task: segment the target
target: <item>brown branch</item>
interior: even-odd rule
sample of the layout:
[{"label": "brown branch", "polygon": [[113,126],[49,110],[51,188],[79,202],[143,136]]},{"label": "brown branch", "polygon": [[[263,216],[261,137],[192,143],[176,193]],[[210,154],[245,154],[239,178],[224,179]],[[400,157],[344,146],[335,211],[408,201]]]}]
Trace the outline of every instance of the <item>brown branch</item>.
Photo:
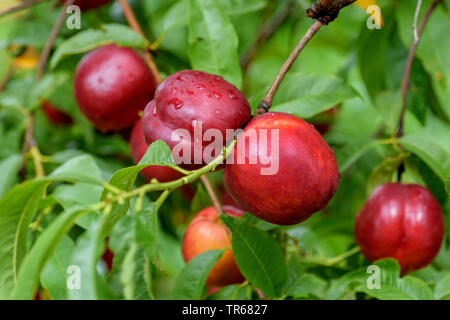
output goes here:
[{"label": "brown branch", "polygon": [[309,7],[306,11],[307,16],[311,18],[316,19],[323,24],[327,25],[336,19],[341,9],[347,6],[356,1],[357,0],[320,0]]},{"label": "brown branch", "polygon": [[[119,0],[122,10],[126,18],[128,23],[132,29],[140,35],[149,43],[144,34],[138,22],[134,13],[127,0]],[[144,52],[144,58],[152,73],[154,78],[158,86],[162,81],[162,80],[157,67],[150,53],[147,48]]]},{"label": "brown branch", "polygon": [[286,5],[278,14],[268,21],[261,26],[259,33],[256,40],[247,51],[243,58],[241,60],[241,65],[245,75],[248,69],[248,68],[255,56],[258,51],[259,47],[266,41],[272,37],[275,32],[283,23],[289,16],[295,4],[295,0],[290,0]]},{"label": "brown branch", "polygon": [[25,133],[23,146],[22,149],[23,159],[21,168],[19,172],[22,181],[25,180],[26,164],[26,159],[28,154],[32,157],[35,169],[36,175],[39,178],[45,176],[44,169],[42,163],[42,156],[40,152],[36,142],[33,136],[34,124],[34,115],[30,113],[26,115],[28,116],[28,121]]},{"label": "brown branch", "polygon": [[20,11],[29,8],[29,7],[44,1],[49,1],[47,0],[28,0],[16,6],[0,11],[0,17],[1,17]]},{"label": "brown branch", "polygon": [[273,102],[274,97],[281,83],[285,76],[292,66],[298,56],[307,44],[318,31],[322,25],[321,21],[316,21],[308,30],[288,58],[284,63],[276,77],[272,85],[267,93],[263,99],[258,106],[255,112],[255,116],[262,114],[268,111],[271,106]]},{"label": "brown branch", "polygon": [[36,77],[36,81],[38,81],[42,78],[44,71],[50,52],[57,37],[65,19],[66,15],[67,8],[75,2],[75,0],[66,0],[57,19],[49,36],[42,52],[40,58],[37,69]]},{"label": "brown branch", "polygon": [[442,0],[435,0],[429,7],[421,20],[419,27],[417,31],[417,39],[418,40],[414,39],[409,51],[406,64],[403,75],[401,87],[402,101],[402,107],[400,116],[398,124],[398,129],[396,133],[397,139],[403,135],[404,119],[406,111],[408,90],[410,81],[410,77],[413,63],[415,55],[420,39],[420,37],[432,13],[435,8]]},{"label": "brown branch", "polygon": [[202,175],[200,178],[204,185],[212,201],[214,206],[219,214],[223,214],[224,212],[219,199],[218,198],[208,178],[206,175]]}]

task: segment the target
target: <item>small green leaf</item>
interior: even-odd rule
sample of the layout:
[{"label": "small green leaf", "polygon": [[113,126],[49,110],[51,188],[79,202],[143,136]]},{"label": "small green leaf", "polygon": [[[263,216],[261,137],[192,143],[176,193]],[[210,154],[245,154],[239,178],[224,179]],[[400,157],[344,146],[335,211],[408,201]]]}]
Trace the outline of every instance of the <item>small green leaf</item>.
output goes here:
[{"label": "small green leaf", "polygon": [[406,153],[402,153],[396,156],[387,158],[380,164],[374,169],[369,177],[367,184],[367,193],[371,194],[374,189],[378,186],[389,182],[393,182],[394,176],[398,168],[405,158],[406,158],[410,155]]},{"label": "small green leaf", "polygon": [[280,295],[287,279],[287,268],[284,259],[283,252],[273,237],[261,230],[246,223],[243,219],[233,218],[227,215],[220,216],[232,233],[232,246],[235,259],[242,273],[246,279],[256,287],[262,290],[268,296],[275,297]]},{"label": "small green leaf", "polygon": [[66,56],[88,52],[98,47],[109,44],[114,43],[121,46],[132,47],[141,49],[145,47],[145,40],[129,27],[118,24],[103,24],[100,29],[89,29],[79,33],[60,44],[50,61],[50,66],[52,69],[56,67],[59,62]]},{"label": "small green leaf", "polygon": [[311,294],[318,297],[322,296],[327,286],[327,282],[316,276],[312,274],[306,273],[298,277],[293,287],[291,287],[287,294],[296,298],[303,297],[307,296]]},{"label": "small green leaf", "polygon": [[22,155],[16,154],[8,157],[0,161],[0,172],[2,173],[0,176],[0,199],[10,190],[13,185],[17,182],[18,178],[17,179],[19,169],[22,162]]},{"label": "small green leaf", "polygon": [[401,138],[400,142],[405,148],[413,153],[423,160],[435,173],[445,184],[447,178],[450,171],[450,154],[440,146],[434,143],[431,139],[424,135],[411,134]]},{"label": "small green leaf", "polygon": [[[123,290],[123,294],[126,299],[154,299],[151,283],[152,281],[152,268],[151,263],[147,256],[146,250],[144,250],[144,245],[137,240],[139,231],[137,224],[138,217],[133,213],[124,218],[115,226],[109,238],[109,247],[114,253],[113,267],[111,277],[115,283],[121,284]],[[153,229],[149,229],[146,234],[150,234]],[[156,237],[152,234],[152,239]]]},{"label": "small green leaf", "polygon": [[102,182],[102,176],[101,171],[97,164],[92,156],[85,154],[72,159],[68,161],[53,171],[48,177],[55,180],[60,180],[74,182],[79,182],[92,183],[97,184]]},{"label": "small green leaf", "polygon": [[162,140],[157,140],[150,145],[138,164],[139,165],[174,165],[174,162],[172,156],[170,147]]},{"label": "small green leaf", "polygon": [[237,53],[238,47],[238,37],[233,26],[225,12],[219,4],[217,0],[190,0],[189,35],[189,58],[193,69],[199,70],[222,76],[226,80],[240,88],[242,83],[242,73],[239,63],[239,58]]},{"label": "small green leaf", "polygon": [[80,273],[80,288],[73,288],[67,287],[67,294],[69,299],[76,300],[102,300],[113,299],[115,298],[108,286],[106,282],[97,271],[97,264],[101,255],[104,251],[104,242],[100,236],[101,218],[98,219],[92,223],[89,230],[87,230],[78,238],[70,260],[70,265],[79,267]]},{"label": "small green leaf", "polygon": [[[160,140],[158,140],[151,144],[137,166],[133,166],[121,169],[115,173],[109,182],[109,184],[126,191],[130,190],[134,183],[139,172],[146,167],[150,165],[167,165],[173,167],[175,167],[170,149],[166,143]],[[114,226],[120,219],[126,215],[129,205],[129,201],[127,200],[122,204],[114,204],[108,218],[104,220],[104,224],[102,227],[102,236],[105,237],[109,234]],[[102,195],[101,200],[105,199],[108,193],[109,192],[105,189]]]},{"label": "small green leaf", "polygon": [[375,140],[366,138],[360,140],[352,141],[347,144],[336,152],[336,159],[338,163],[339,171],[342,172],[346,170],[353,164],[368,151],[378,145],[378,142]]},{"label": "small green leaf", "polygon": [[39,203],[48,184],[48,182],[41,180],[31,180],[16,186],[0,200],[0,282],[0,299],[6,299],[10,294],[12,289],[18,280],[19,268],[26,254],[26,242],[29,224],[30,224],[38,207]]},{"label": "small green leaf", "polygon": [[220,4],[228,15],[239,15],[260,10],[266,7],[268,0],[220,0]]},{"label": "small green leaf", "polygon": [[447,271],[436,283],[434,295],[436,299],[443,299],[448,296],[450,296],[450,272]]},{"label": "small green leaf", "polygon": [[40,278],[42,286],[48,290],[52,300],[63,300],[67,299],[67,283],[66,285],[67,274],[66,270],[70,264],[71,255],[74,248],[74,241],[68,236],[64,236],[60,243],[57,246],[55,251],[42,271]]},{"label": "small green leaf", "polygon": [[223,254],[223,250],[210,250],[194,257],[181,271],[176,281],[174,289],[173,288],[172,298],[176,300],[199,300],[201,296],[207,277],[212,268]]},{"label": "small green leaf", "polygon": [[162,268],[160,265],[158,251],[158,239],[159,229],[158,231],[159,221],[158,216],[157,207],[155,203],[145,203],[144,207],[140,213],[136,214],[135,237],[135,241],[144,249],[147,256],[154,264],[160,268]]},{"label": "small green leaf", "polygon": [[80,288],[67,288],[67,294],[69,299],[74,300],[91,300],[102,299],[97,288],[97,284],[99,276],[96,269],[97,263],[102,251],[103,247],[99,233],[101,224],[99,219],[93,223],[91,224],[90,229],[85,232],[78,238],[70,260],[70,265],[77,266],[80,270]]},{"label": "small green leaf", "polygon": [[73,207],[72,209],[63,213],[39,236],[31,250],[25,258],[20,269],[17,283],[12,293],[12,299],[19,300],[23,300],[32,299],[37,286],[40,274],[46,263],[51,257],[60,240],[71,228],[77,219],[88,212],[84,210],[80,210],[80,208]]},{"label": "small green leaf", "polygon": [[207,300],[243,300],[248,299],[247,297],[248,293],[249,285],[236,284],[234,285],[225,286],[213,294],[207,297]]}]

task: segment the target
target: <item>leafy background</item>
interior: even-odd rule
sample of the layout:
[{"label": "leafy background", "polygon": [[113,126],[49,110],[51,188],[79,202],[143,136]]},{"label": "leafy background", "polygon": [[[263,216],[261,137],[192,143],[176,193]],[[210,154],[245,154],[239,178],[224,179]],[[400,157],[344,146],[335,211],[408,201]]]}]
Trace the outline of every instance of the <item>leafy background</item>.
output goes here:
[{"label": "leafy background", "polygon": [[[95,205],[111,196],[111,186],[125,190],[145,183],[138,173],[143,166],[156,163],[172,165],[166,145],[152,145],[140,167],[132,165],[127,141],[118,134],[99,134],[77,110],[72,87],[74,69],[83,54],[103,44],[113,42],[138,49],[145,48],[145,40],[129,28],[117,2],[97,10],[83,13],[81,31],[63,28],[55,44],[44,78],[36,84],[34,78],[37,54],[43,47],[58,13],[51,1],[37,5],[26,11],[0,19],[0,79],[6,77],[11,67],[15,70],[0,98],[0,298],[33,298],[38,286],[41,298],[62,299],[248,299],[260,297],[290,299],[450,299],[450,243],[448,238],[450,222],[450,75],[449,0],[436,9],[423,34],[413,66],[405,124],[405,135],[400,139],[404,149],[396,148],[389,139],[395,130],[401,106],[400,81],[413,35],[411,29],[416,1],[410,0],[378,0],[383,16],[383,27],[379,31],[366,28],[367,13],[362,9],[375,1],[362,1],[343,10],[336,21],[321,29],[302,53],[283,83],[274,102],[273,110],[288,112],[312,121],[323,111],[339,106],[330,131],[324,136],[336,153],[342,178],[336,195],[327,208],[300,225],[279,228],[248,215],[241,219],[222,217],[233,234],[233,249],[238,265],[248,281],[238,285],[227,286],[206,297],[205,280],[210,269],[222,254],[221,250],[206,252],[185,265],[181,256],[181,239],[189,219],[202,208],[212,204],[201,184],[194,184],[195,196],[190,202],[178,191],[172,192],[163,204],[154,192],[140,198],[125,199],[106,208]],[[253,44],[262,23],[284,8],[288,0],[132,0],[131,4],[146,35],[157,48],[154,56],[163,76],[188,67],[219,74],[243,90],[254,109],[285,59],[312,22],[303,15],[310,2],[299,0],[287,19],[259,49],[248,69],[242,70],[239,61]],[[396,260],[386,259],[376,262],[382,269],[382,290],[368,290],[366,284],[368,263],[361,254],[354,254],[353,218],[375,186],[395,179],[401,160],[405,163],[401,181],[419,183],[431,189],[443,208],[447,234],[439,254],[429,267],[401,278]],[[33,162],[26,156],[26,176],[20,177],[23,138],[30,113],[35,113],[34,136],[42,154],[46,178],[35,179]],[[50,124],[39,107],[42,99],[48,100],[72,116],[74,125],[61,127]],[[66,290],[66,267],[80,265],[83,273],[81,290]],[[108,246],[115,254],[112,271],[108,272],[102,258],[107,235]],[[17,47],[37,52],[26,59],[17,55]],[[220,189],[222,179],[220,171],[212,176],[214,183]],[[18,1],[7,0],[0,3],[0,9],[10,7]],[[423,8],[432,2],[425,0]]]}]

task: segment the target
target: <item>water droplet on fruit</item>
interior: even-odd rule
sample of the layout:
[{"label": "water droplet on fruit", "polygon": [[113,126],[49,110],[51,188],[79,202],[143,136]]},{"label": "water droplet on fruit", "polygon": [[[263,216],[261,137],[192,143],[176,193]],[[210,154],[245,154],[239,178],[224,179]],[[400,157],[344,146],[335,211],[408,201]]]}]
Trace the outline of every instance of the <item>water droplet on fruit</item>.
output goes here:
[{"label": "water droplet on fruit", "polygon": [[177,98],[173,98],[168,101],[169,104],[174,106],[176,108],[174,109],[179,109],[183,106],[184,102]]},{"label": "water droplet on fruit", "polygon": [[156,116],[157,114],[156,106],[153,110],[153,116]]},{"label": "water droplet on fruit", "polygon": [[215,76],[214,79],[214,81],[218,82],[221,81],[222,78],[219,76]]},{"label": "water droplet on fruit", "polygon": [[229,89],[228,91],[229,95],[228,93],[229,98],[234,99],[232,100],[237,100],[238,98],[238,97],[234,92],[233,90]]},{"label": "water droplet on fruit", "polygon": [[216,99],[220,99],[222,96],[223,95],[219,92],[215,91],[213,91],[213,94]]},{"label": "water droplet on fruit", "polygon": [[182,81],[183,79],[181,75],[180,75],[175,78],[179,81]]},{"label": "water droplet on fruit", "polygon": [[177,91],[177,89],[175,88],[171,88],[170,91],[171,93],[175,94]]}]

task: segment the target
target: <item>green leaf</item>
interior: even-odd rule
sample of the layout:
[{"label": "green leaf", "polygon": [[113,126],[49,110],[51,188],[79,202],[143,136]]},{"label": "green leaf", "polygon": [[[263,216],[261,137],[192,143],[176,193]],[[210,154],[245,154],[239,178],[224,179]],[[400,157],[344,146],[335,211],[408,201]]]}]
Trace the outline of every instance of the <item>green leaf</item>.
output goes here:
[{"label": "green leaf", "polygon": [[0,172],[3,172],[0,176],[0,198],[2,198],[11,188],[17,181],[17,177],[20,166],[22,162],[22,156],[18,154],[14,154],[0,161]]},{"label": "green leaf", "polygon": [[176,300],[199,300],[201,296],[207,277],[212,268],[223,254],[223,250],[210,250],[194,257],[181,271],[175,283],[172,295],[172,298]]},{"label": "green leaf", "polygon": [[55,180],[60,180],[74,182],[81,182],[99,184],[97,183],[102,183],[102,176],[101,171],[97,164],[92,156],[85,154],[72,159],[68,161],[53,171],[48,177]]},{"label": "green leaf", "polygon": [[[189,0],[182,0],[175,3],[167,12],[165,16],[163,21],[163,25],[162,29],[166,32],[176,28],[188,25],[189,21]],[[245,14],[251,12],[257,11],[264,8],[267,4],[267,0],[220,0],[220,5],[225,11],[229,15],[240,15]]]},{"label": "green leaf", "polygon": [[362,292],[363,292],[371,296],[380,300],[412,300],[413,298],[398,288],[387,285],[383,285],[381,288],[377,289],[368,289],[365,285],[361,285],[355,289],[355,291]]},{"label": "green leaf", "polygon": [[56,67],[59,62],[66,56],[88,52],[98,47],[109,44],[114,43],[121,46],[138,48],[143,49],[146,45],[144,39],[129,27],[118,24],[103,24],[100,29],[90,29],[83,31],[68,39],[61,44],[60,44],[50,61],[50,66],[52,69]]},{"label": "green leaf", "polygon": [[68,236],[64,236],[46,265],[41,274],[40,278],[42,286],[48,290],[52,300],[67,300],[67,283],[66,285],[67,274],[66,270],[70,264],[71,255],[74,248],[74,241]]},{"label": "green leaf", "polygon": [[99,284],[102,280],[97,272],[97,263],[104,248],[102,240],[100,236],[100,229],[101,223],[99,218],[98,220],[91,224],[90,229],[85,232],[78,238],[70,260],[70,265],[77,266],[80,271],[80,288],[67,288],[67,294],[69,299],[74,300],[89,300],[104,299],[109,296],[102,291],[103,287]]},{"label": "green leaf", "polygon": [[47,186],[48,182],[40,180],[31,180],[19,185],[17,185],[0,200],[0,282],[0,299],[5,299],[9,297],[11,290],[18,281],[18,276],[19,268],[26,254],[26,243],[29,224],[31,223],[40,201]]},{"label": "green leaf", "polygon": [[130,300],[154,298],[151,289],[151,263],[146,257],[145,252],[134,243],[125,256],[121,265],[120,275],[120,279],[123,289],[125,299]]},{"label": "green leaf", "polygon": [[[383,259],[374,262],[373,265],[380,267],[375,273],[369,271],[368,267],[349,272],[337,280],[333,280],[325,295],[325,299],[330,300],[340,299],[347,291],[355,291],[364,292],[374,297],[378,293],[389,295],[397,295],[398,298],[409,299],[408,295],[396,289],[398,280],[400,275],[400,268],[396,260],[389,258]],[[380,288],[369,289],[368,283],[374,284],[374,276],[380,276],[379,280]]]},{"label": "green leaf", "polygon": [[450,295],[450,273],[448,270],[436,283],[434,295],[436,299],[442,299]]},{"label": "green leaf", "polygon": [[327,282],[316,276],[312,274],[306,273],[298,277],[294,285],[290,289],[287,293],[289,296],[293,296],[295,298],[304,297],[313,294],[314,296],[321,297],[323,294],[327,286]]},{"label": "green leaf", "polygon": [[[146,167],[150,165],[168,165],[172,167],[175,167],[170,149],[166,143],[160,140],[158,140],[151,144],[137,166],[133,166],[121,169],[115,173],[108,183],[122,190],[130,190],[134,183],[139,172]],[[114,226],[120,219],[126,215],[129,206],[129,202],[128,200],[121,204],[116,203],[112,206],[112,210],[107,219],[104,220],[104,224],[102,227],[102,236],[105,237],[109,234]],[[108,193],[109,192],[105,189],[102,195],[101,200],[105,199]]]},{"label": "green leaf", "polygon": [[213,294],[207,297],[207,300],[243,300],[247,299],[247,297],[249,286],[240,284],[237,284],[233,285],[225,286]]},{"label": "green leaf", "polygon": [[345,83],[338,77],[331,75],[318,75],[312,74],[294,73],[287,76],[281,84],[274,101],[271,111],[285,112],[293,114],[302,118],[310,118],[322,112],[330,109],[343,101],[357,97],[356,91]]},{"label": "green leaf", "polygon": [[151,262],[152,262],[160,268],[162,268],[160,265],[158,251],[158,240],[159,230],[158,228],[159,224],[157,207],[155,203],[144,203],[144,207],[140,213],[136,214],[135,236],[135,240],[145,251],[147,255]]},{"label": "green leaf", "polygon": [[170,147],[162,140],[157,140],[151,144],[148,148],[146,152],[137,165],[174,165],[174,162],[172,156]]},{"label": "green leaf", "polygon": [[44,268],[45,264],[52,255],[59,242],[75,223],[75,220],[88,212],[75,207],[70,210],[65,212],[58,217],[39,237],[29,253],[25,258],[20,269],[17,283],[12,293],[12,299],[19,300],[25,300],[32,299],[42,270]]},{"label": "green leaf", "polygon": [[219,4],[217,0],[190,0],[189,35],[189,58],[193,69],[199,70],[222,76],[226,80],[240,88],[242,83],[242,73],[239,63],[239,58],[237,53],[238,47],[238,37],[233,26],[225,12]]},{"label": "green leaf", "polygon": [[260,10],[264,8],[267,4],[268,0],[220,0],[220,4],[226,12],[227,14],[232,15],[239,15]]},{"label": "green leaf", "polygon": [[424,135],[411,134],[405,136],[400,139],[400,142],[405,148],[413,153],[423,160],[435,173],[445,184],[447,178],[450,171],[450,154],[445,150],[438,145],[435,144],[431,139]]},{"label": "green leaf", "polygon": [[[120,170],[115,173],[108,183],[120,189],[128,191],[130,190],[135,181],[137,176],[141,169],[142,168],[134,166],[126,168]],[[107,218],[103,220],[103,224],[101,230],[102,237],[108,236],[117,222],[127,214],[128,210],[128,206],[129,201],[125,200],[123,204],[115,203],[112,206],[111,212],[109,213]],[[102,194],[101,201],[105,200],[109,192],[105,189]]]},{"label": "green leaf", "polygon": [[232,245],[234,257],[242,273],[246,279],[256,287],[262,290],[267,296],[275,297],[280,295],[287,279],[287,268],[284,259],[283,252],[273,237],[261,230],[246,223],[243,219],[233,218],[227,215],[220,216],[232,233]]},{"label": "green leaf", "polygon": [[369,289],[364,285],[357,288],[356,287],[356,291],[364,292],[369,295],[378,299],[383,300],[432,300],[434,299],[432,290],[428,286],[425,282],[417,278],[410,276],[406,276],[397,280],[397,284],[395,286],[389,285],[383,285],[378,289]]},{"label": "green leaf", "polygon": [[[52,194],[52,195],[65,210],[68,210],[74,206],[83,207],[87,208],[99,202],[103,189],[100,185],[84,183],[77,183],[73,184],[63,184],[56,187]],[[91,223],[101,214],[97,211],[92,211],[77,220],[77,225],[78,225],[85,229],[89,228]]]},{"label": "green leaf", "polygon": [[433,292],[427,284],[422,280],[418,278],[411,276],[404,276],[398,280],[398,288],[416,300],[434,300]]},{"label": "green leaf", "polygon": [[29,107],[32,109],[36,108],[40,106],[42,100],[48,100],[53,93],[61,88],[61,86],[70,81],[70,74],[66,72],[54,72],[45,74],[43,78],[38,82],[34,86],[31,91],[29,96],[28,103]]},{"label": "green leaf", "polygon": [[406,153],[402,153],[396,156],[387,158],[380,164],[374,169],[369,177],[367,184],[367,193],[371,194],[374,189],[378,186],[389,182],[393,182],[394,175],[398,168],[405,158],[406,158],[410,155]]},{"label": "green leaf", "polygon": [[[113,230],[109,238],[109,247],[114,253],[113,267],[111,277],[113,281],[122,287],[125,299],[154,299],[151,283],[152,281],[152,268],[151,263],[144,248],[143,244],[137,241],[139,231],[137,225],[138,218],[134,213],[127,216],[119,222]],[[145,232],[152,233],[153,228]],[[156,238],[153,234],[151,238]]]},{"label": "green leaf", "polygon": [[360,158],[368,151],[378,145],[378,141],[367,138],[350,142],[336,152],[336,158],[340,173],[346,170]]}]

